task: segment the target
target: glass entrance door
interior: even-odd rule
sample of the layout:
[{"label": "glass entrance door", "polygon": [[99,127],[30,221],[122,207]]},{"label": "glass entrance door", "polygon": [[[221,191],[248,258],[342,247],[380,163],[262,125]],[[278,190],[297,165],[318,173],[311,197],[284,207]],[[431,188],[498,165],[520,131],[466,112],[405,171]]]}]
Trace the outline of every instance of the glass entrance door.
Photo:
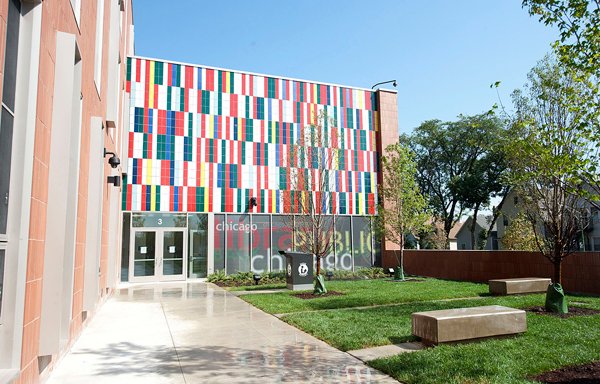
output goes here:
[{"label": "glass entrance door", "polygon": [[130,257],[130,282],[162,281],[181,280],[185,280],[185,271],[186,243],[185,239],[186,235],[184,230],[177,228],[153,229],[137,228],[132,231]]}]

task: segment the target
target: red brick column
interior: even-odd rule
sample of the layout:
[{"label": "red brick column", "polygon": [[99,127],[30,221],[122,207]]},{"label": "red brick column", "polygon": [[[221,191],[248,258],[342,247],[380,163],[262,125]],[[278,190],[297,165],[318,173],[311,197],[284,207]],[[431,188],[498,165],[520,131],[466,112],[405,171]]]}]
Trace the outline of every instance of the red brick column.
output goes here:
[{"label": "red brick column", "polygon": [[[378,179],[377,181],[380,186],[383,182],[383,174],[381,171],[381,164],[380,160],[384,153],[386,147],[397,142],[399,137],[398,118],[397,92],[392,90],[380,90],[376,92],[378,107],[378,121],[376,125],[377,133],[378,172]],[[396,266],[397,262],[395,257],[391,251],[400,249],[398,245],[384,240],[382,243],[382,266]]]}]

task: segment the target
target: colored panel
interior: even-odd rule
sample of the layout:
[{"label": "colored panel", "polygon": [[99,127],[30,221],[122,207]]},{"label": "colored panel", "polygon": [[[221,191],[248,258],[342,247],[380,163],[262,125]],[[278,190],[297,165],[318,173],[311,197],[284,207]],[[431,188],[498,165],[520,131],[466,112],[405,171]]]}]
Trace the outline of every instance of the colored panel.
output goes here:
[{"label": "colored panel", "polygon": [[[335,213],[373,214],[376,199],[377,161],[375,133],[377,121],[375,92],[261,76],[133,58],[127,58],[127,86],[131,91],[130,130],[128,152],[130,168],[123,190],[123,209],[160,210],[195,210],[201,212],[245,212],[247,198],[253,194],[260,200],[255,212],[271,212],[298,211],[292,204],[302,195],[291,190],[304,188],[319,193],[318,186],[307,182],[325,177],[319,170],[323,162],[330,156],[331,180],[323,186],[323,193],[316,196],[325,202],[332,193],[335,197]],[[336,123],[322,122],[323,144],[306,138],[306,127],[323,107]],[[298,149],[303,145],[318,147]],[[297,180],[292,180],[292,174],[298,175]]]}]

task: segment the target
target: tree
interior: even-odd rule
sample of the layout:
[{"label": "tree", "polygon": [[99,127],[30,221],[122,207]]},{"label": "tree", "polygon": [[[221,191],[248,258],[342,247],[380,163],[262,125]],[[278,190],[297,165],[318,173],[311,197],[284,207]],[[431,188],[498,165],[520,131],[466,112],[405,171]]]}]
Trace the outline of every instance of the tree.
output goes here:
[{"label": "tree", "polygon": [[[446,239],[446,248],[448,247],[450,231],[466,210],[471,210],[475,216],[481,208],[488,205],[491,197],[506,194],[507,190],[501,182],[500,174],[505,171],[503,152],[496,150],[502,140],[504,128],[503,124],[492,112],[474,116],[460,116],[457,122],[442,122],[438,120],[427,121],[417,127],[412,135],[403,137],[403,141],[409,144],[416,155],[418,182],[423,193],[428,199],[430,207],[436,219],[442,221]],[[475,227],[470,230],[474,239]],[[476,244],[473,238],[472,244]]]},{"label": "tree", "polygon": [[599,86],[600,74],[600,1],[596,0],[523,0],[522,6],[528,8],[530,15],[539,17],[540,21],[547,25],[558,27],[560,37],[554,44],[554,51],[563,67],[575,74],[574,79],[581,84],[576,95],[571,96],[570,109],[577,110],[578,124],[573,124],[573,129],[579,130],[586,138],[589,153],[581,165],[579,175],[583,183],[588,185],[589,189],[582,191],[585,198],[593,205],[600,208],[600,169],[598,165],[600,161],[600,90]]},{"label": "tree", "polygon": [[600,78],[600,2],[596,0],[523,0],[522,6],[528,8],[530,15],[537,16],[544,24],[558,27],[561,36],[554,45],[558,59],[567,67],[585,72]]},{"label": "tree", "polygon": [[316,293],[321,293],[324,288],[324,284],[321,274],[321,260],[331,253],[334,241],[335,219],[336,208],[332,192],[335,187],[334,171],[337,163],[338,151],[333,144],[338,131],[333,120],[329,118],[324,109],[318,115],[313,117],[313,122],[305,127],[301,128],[298,136],[291,145],[287,158],[286,171],[289,178],[289,193],[284,193],[284,207],[287,212],[285,221],[290,228],[294,228],[296,236],[296,250],[312,254],[316,257],[316,271],[317,281],[315,287]]},{"label": "tree", "polygon": [[514,91],[513,98],[517,114],[510,134],[513,139],[509,153],[511,172],[509,178],[517,193],[522,199],[523,212],[534,234],[536,246],[540,251],[554,266],[553,282],[560,285],[562,278],[562,261],[573,252],[579,234],[585,224],[582,200],[578,192],[581,188],[581,181],[578,177],[580,168],[586,157],[585,149],[587,140],[584,134],[573,126],[579,124],[578,110],[571,108],[572,95],[577,93],[581,85],[572,74],[564,70],[553,59],[546,57],[528,75],[529,84],[524,91]]},{"label": "tree", "polygon": [[504,249],[511,250],[534,251],[538,250],[535,238],[535,234],[527,218],[523,212],[519,212],[512,220],[509,224],[504,234],[500,240]]},{"label": "tree", "polygon": [[418,232],[418,242],[421,249],[447,249],[447,241],[446,234],[443,228],[431,221],[431,218],[427,225],[422,229]]},{"label": "tree", "polygon": [[416,164],[414,160],[414,154],[407,147],[400,143],[396,143],[388,146],[382,159],[383,184],[378,187],[383,201],[378,208],[378,214],[375,221],[376,232],[385,240],[393,243],[399,246],[400,250],[395,252],[398,265],[396,277],[404,281],[403,266],[403,259],[407,235],[415,235],[424,228],[429,217],[426,211],[427,202],[420,192],[416,179]]}]

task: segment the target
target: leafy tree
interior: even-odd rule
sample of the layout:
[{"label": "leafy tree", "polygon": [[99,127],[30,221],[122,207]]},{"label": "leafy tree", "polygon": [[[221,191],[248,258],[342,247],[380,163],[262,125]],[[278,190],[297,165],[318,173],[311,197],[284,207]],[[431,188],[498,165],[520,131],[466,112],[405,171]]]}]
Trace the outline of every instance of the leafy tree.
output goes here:
[{"label": "leafy tree", "polygon": [[552,58],[545,58],[528,75],[529,84],[524,91],[515,91],[513,98],[516,110],[516,119],[512,129],[511,157],[510,161],[511,170],[510,179],[518,195],[523,199],[524,214],[534,234],[536,246],[544,256],[550,260],[554,267],[553,282],[560,284],[562,276],[562,261],[574,251],[578,235],[584,225],[582,201],[578,192],[581,188],[581,181],[578,177],[579,170],[586,157],[586,136],[575,127],[579,122],[578,110],[571,109],[572,95],[577,93],[581,85],[571,73],[564,71]]},{"label": "leafy tree", "polygon": [[[508,190],[501,182],[500,175],[505,171],[504,154],[497,149],[504,136],[503,124],[493,113],[470,116],[460,116],[457,122],[442,122],[438,120],[427,121],[417,127],[411,136],[403,137],[403,141],[407,142],[416,155],[418,180],[421,190],[427,197],[435,218],[443,222],[443,226],[446,237],[446,249],[450,231],[466,210],[471,210],[475,218],[481,208],[488,206],[491,198],[495,196],[504,196]],[[471,229],[472,244],[475,244],[475,226]]]},{"label": "leafy tree", "polygon": [[332,144],[338,131],[333,121],[323,109],[314,119],[312,123],[301,129],[299,135],[291,145],[287,158],[287,174],[290,192],[284,195],[284,208],[288,213],[284,219],[288,227],[295,229],[296,239],[296,250],[312,254],[316,257],[316,280],[315,293],[321,293],[325,290],[321,272],[322,259],[331,253],[334,244],[335,218],[336,208],[332,192],[335,183],[334,172],[337,163],[338,151]]},{"label": "leafy tree", "polygon": [[590,188],[580,192],[593,205],[600,208],[600,169],[598,165],[600,161],[600,91],[599,87],[600,73],[600,2],[596,0],[523,0],[522,5],[528,9],[530,15],[539,17],[540,21],[547,25],[558,27],[560,38],[554,43],[554,49],[560,63],[574,74],[574,79],[582,85],[578,90],[577,94],[571,96],[570,109],[575,110],[579,120],[572,128],[578,130],[585,135],[588,151],[588,155],[579,168],[579,177]]},{"label": "leafy tree", "polygon": [[600,2],[596,0],[523,0],[522,6],[528,8],[530,15],[537,16],[544,24],[558,27],[561,37],[553,44],[560,62],[570,68],[579,70],[600,77]]},{"label": "leafy tree", "polygon": [[425,227],[418,232],[418,239],[419,245],[421,249],[443,249],[447,248],[447,240],[446,235],[444,230],[438,226],[434,225],[433,223],[429,222]]},{"label": "leafy tree", "polygon": [[504,249],[513,250],[534,251],[538,250],[535,238],[535,234],[530,223],[524,213],[525,212],[519,212],[511,221],[506,229],[505,233],[500,240]]},{"label": "leafy tree", "polygon": [[375,221],[376,232],[386,241],[399,245],[399,253],[395,251],[398,267],[397,278],[404,280],[403,267],[403,259],[407,235],[415,235],[424,228],[429,217],[426,211],[427,202],[421,194],[415,177],[416,173],[416,164],[414,160],[414,155],[409,148],[400,143],[396,143],[388,146],[382,159],[383,184],[379,186],[379,192],[382,197],[383,201],[378,208],[378,215]]}]

